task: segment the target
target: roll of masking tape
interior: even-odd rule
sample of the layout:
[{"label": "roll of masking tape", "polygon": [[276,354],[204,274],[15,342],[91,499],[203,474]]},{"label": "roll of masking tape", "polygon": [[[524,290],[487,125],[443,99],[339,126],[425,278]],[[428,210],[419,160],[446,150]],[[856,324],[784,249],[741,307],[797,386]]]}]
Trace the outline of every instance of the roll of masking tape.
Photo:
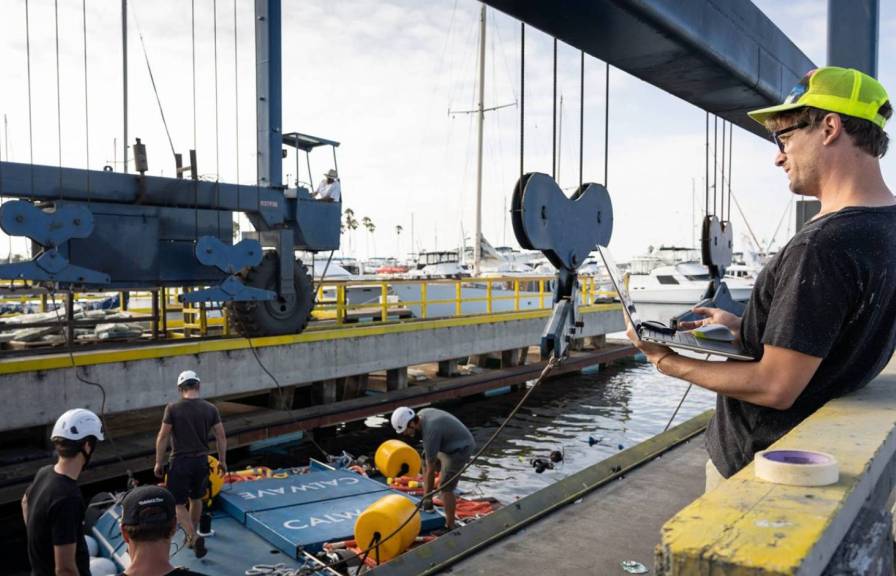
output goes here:
[{"label": "roll of masking tape", "polygon": [[754,460],[755,477],[772,483],[800,486],[823,486],[837,483],[839,479],[839,469],[836,459],[829,454],[819,452],[799,450],[762,450],[756,454]]}]

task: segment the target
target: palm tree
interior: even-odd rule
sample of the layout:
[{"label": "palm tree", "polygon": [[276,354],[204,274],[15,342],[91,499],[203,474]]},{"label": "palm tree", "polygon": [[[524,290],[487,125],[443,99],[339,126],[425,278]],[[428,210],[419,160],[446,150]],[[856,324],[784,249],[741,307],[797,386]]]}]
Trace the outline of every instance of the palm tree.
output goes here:
[{"label": "palm tree", "polygon": [[396,235],[396,256],[397,258],[400,251],[400,235],[404,228],[400,225],[396,225],[395,229]]},{"label": "palm tree", "polygon": [[342,230],[348,232],[349,246],[349,252],[352,253],[352,241],[353,231],[357,229],[359,224],[358,220],[354,216],[354,211],[350,208],[345,208],[344,213],[344,221],[342,226]]},{"label": "palm tree", "polygon": [[[370,236],[368,238],[372,237],[373,233],[375,230],[375,225],[371,218],[364,216],[361,222],[362,224],[368,232]],[[368,259],[370,257],[369,248],[369,240],[366,246],[367,255]],[[375,245],[374,248],[375,251]]]}]

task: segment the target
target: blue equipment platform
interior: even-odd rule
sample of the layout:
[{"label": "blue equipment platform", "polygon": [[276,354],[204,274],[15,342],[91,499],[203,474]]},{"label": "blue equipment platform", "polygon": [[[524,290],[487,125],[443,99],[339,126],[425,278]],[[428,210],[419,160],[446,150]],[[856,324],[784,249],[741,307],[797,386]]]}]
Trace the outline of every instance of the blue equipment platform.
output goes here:
[{"label": "blue equipment platform", "polygon": [[[172,542],[172,563],[204,573],[225,576],[241,576],[253,566],[283,563],[287,568],[298,568],[311,561],[305,553],[312,554],[321,550],[324,543],[354,539],[354,522],[367,507],[386,495],[399,494],[417,504],[418,499],[390,488],[384,484],[344,469],[323,469],[313,463],[307,474],[289,470],[277,470],[274,477],[225,485],[213,506],[212,536],[205,538],[209,555],[199,560],[183,544],[183,532],[179,530]],[[99,541],[100,555],[112,559],[122,569],[131,563],[119,527],[120,505],[114,505],[105,511],[96,522],[89,533]],[[421,535],[444,527],[444,517],[438,512],[421,513]],[[318,574],[333,574],[319,570]]]},{"label": "blue equipment platform", "polygon": [[383,491],[389,489],[384,484],[344,469],[335,470],[314,470],[305,474],[289,475],[285,478],[270,478],[225,485],[218,497],[222,509],[239,521],[246,523],[246,515],[249,513],[311,503],[317,503],[339,498]]}]

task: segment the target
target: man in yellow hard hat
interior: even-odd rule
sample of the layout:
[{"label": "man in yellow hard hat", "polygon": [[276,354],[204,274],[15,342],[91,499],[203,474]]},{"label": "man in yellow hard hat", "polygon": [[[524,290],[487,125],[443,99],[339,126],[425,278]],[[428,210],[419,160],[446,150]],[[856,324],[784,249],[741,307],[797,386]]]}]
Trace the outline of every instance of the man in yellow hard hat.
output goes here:
[{"label": "man in yellow hard hat", "polygon": [[794,88],[784,103],[748,113],[769,130],[777,147],[774,163],[787,173],[791,193],[817,198],[821,209],[761,271],[742,319],[719,309],[696,309],[706,318],[684,325],[684,329],[717,322],[730,328],[756,362],[706,362],[678,355],[668,348],[640,341],[630,328],[628,335],[662,374],[680,378],[718,393],[716,412],[707,430],[707,491],[752,461],[755,453],[769,446],[829,400],[862,387],[880,373],[892,355],[896,341],[896,200],[882,177],[879,160],[887,151],[888,137],[883,128],[893,111],[886,91],[877,80],[857,70],[829,66],[810,71]]}]

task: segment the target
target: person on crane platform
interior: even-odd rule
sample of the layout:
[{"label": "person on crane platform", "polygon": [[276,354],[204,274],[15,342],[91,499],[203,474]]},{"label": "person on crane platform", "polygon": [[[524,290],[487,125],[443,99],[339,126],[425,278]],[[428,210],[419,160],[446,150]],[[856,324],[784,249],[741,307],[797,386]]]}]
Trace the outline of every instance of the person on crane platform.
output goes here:
[{"label": "person on crane platform", "polygon": [[[410,437],[422,437],[424,452],[424,495],[433,491],[436,469],[440,467],[440,491],[443,502],[447,529],[451,530],[455,528],[456,506],[456,497],[454,493],[457,486],[459,473],[469,461],[475,447],[475,441],[471,432],[459,419],[447,412],[433,408],[420,409],[418,413],[408,407],[398,407],[391,416],[391,424],[397,433]],[[424,499],[423,510],[428,511],[433,509],[431,496]]]},{"label": "person on crane platform", "polygon": [[716,410],[705,434],[710,460],[706,464],[707,491],[751,462],[757,452],[765,449],[830,400],[861,388],[877,376],[890,360],[896,345],[896,199],[884,181],[879,160],[888,150],[888,137],[883,128],[893,112],[886,90],[877,80],[857,70],[827,66],[807,73],[782,104],[748,113],[770,131],[778,151],[773,162],[787,173],[791,193],[817,198],[821,209],[759,273],[743,318],[713,307],[694,310],[706,318],[682,324],[681,329],[692,329],[705,324],[727,325],[755,362],[710,362],[679,355],[666,347],[641,341],[628,325],[628,336],[660,372],[717,392]]},{"label": "person on crane platform", "polygon": [[165,474],[164,458],[169,439],[172,448],[166,484],[175,499],[178,523],[185,529],[187,546],[193,549],[197,558],[203,558],[207,553],[204,538],[196,533],[202,510],[202,498],[206,491],[209,476],[208,453],[208,438],[210,430],[214,432],[220,465],[226,472],[226,434],[217,408],[211,403],[200,398],[200,379],[193,370],[185,370],[178,376],[177,385],[181,399],[166,406],[156,442],[155,476],[162,479]]},{"label": "person on crane platform", "polygon": [[27,535],[27,550],[33,576],[90,576],[89,555],[84,533],[85,503],[76,481],[89,462],[98,442],[104,440],[103,425],[98,416],[89,410],[79,408],[70,410],[61,415],[54,425],[50,438],[58,458],[56,463],[41,468],[26,491],[21,503]]},{"label": "person on crane platform", "polygon": [[174,496],[166,488],[149,485],[136,488],[128,493],[122,501],[121,534],[127,544],[130,566],[118,576],[205,576],[200,573],[182,567],[176,568],[170,563],[171,541],[177,526],[177,516]]},{"label": "person on crane platform", "polygon": [[316,190],[312,196],[317,197],[322,201],[331,202],[341,202],[341,184],[339,180],[337,170],[331,169],[324,174],[324,178],[319,184]]}]

